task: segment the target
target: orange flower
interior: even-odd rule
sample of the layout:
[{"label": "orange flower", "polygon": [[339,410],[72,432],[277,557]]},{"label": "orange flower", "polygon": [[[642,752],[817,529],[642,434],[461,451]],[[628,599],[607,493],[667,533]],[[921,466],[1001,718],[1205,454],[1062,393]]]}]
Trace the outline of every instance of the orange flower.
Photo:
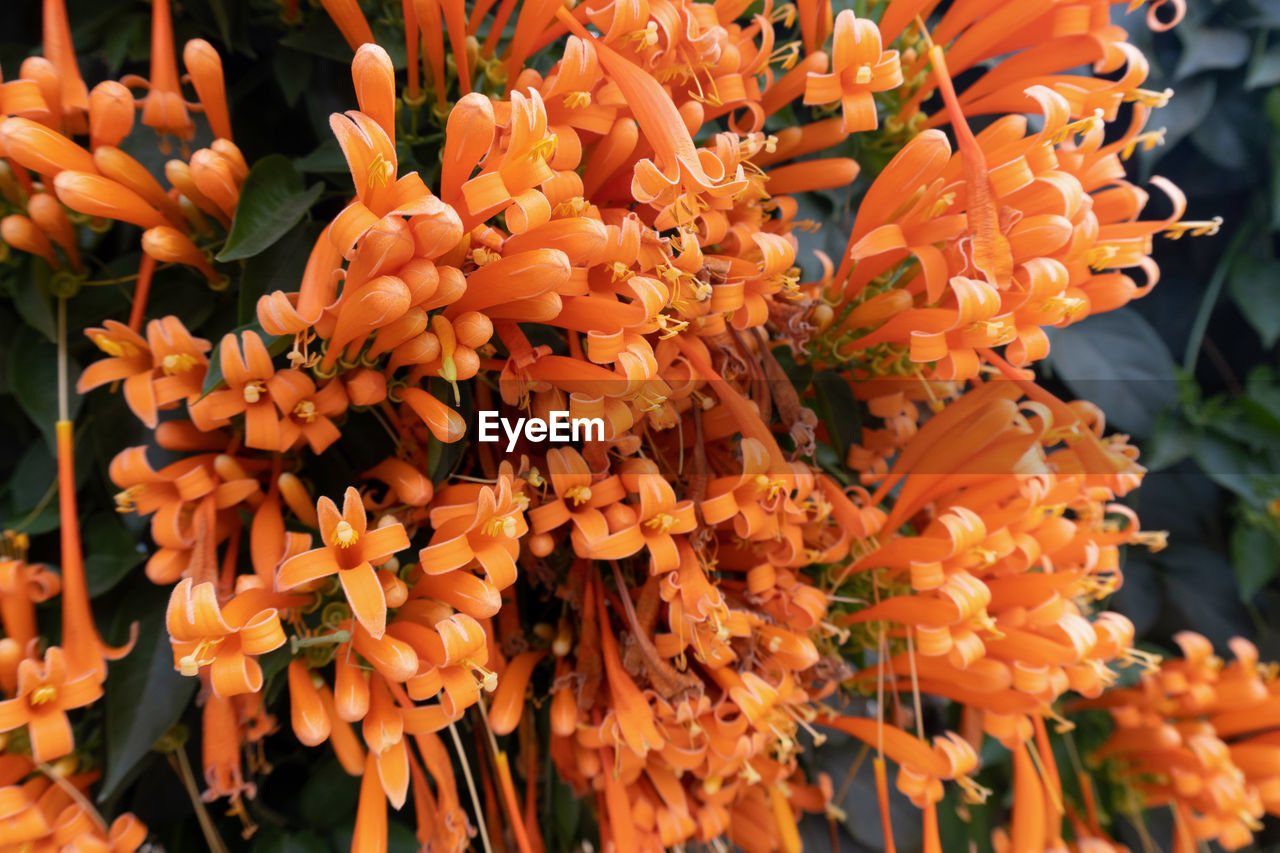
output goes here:
[{"label": "orange flower", "polygon": [[194,584],[192,578],[184,578],[173,588],[167,612],[167,626],[173,647],[175,667],[187,676],[195,676],[208,665],[211,686],[217,696],[226,697],[259,691],[262,685],[262,673],[255,657],[280,647],[286,641],[275,605],[296,604],[297,599],[277,596],[263,589],[247,589],[219,607],[213,583]]},{"label": "orange flower", "polygon": [[142,102],[142,122],[161,135],[161,150],[167,153],[169,146],[165,134],[172,134],[184,143],[194,137],[195,125],[191,120],[180,90],[169,0],[154,0],[152,11],[151,50],[151,79],[148,81],[135,75],[126,75],[121,82],[130,87],[142,86],[149,90]]},{"label": "orange flower", "polygon": [[63,650],[54,646],[46,650],[43,663],[30,659],[20,661],[18,668],[17,697],[0,702],[0,732],[7,732],[24,725],[28,728],[33,757],[38,761],[49,762],[70,753],[74,747],[73,734],[65,711],[91,704],[102,695],[101,679],[92,671],[75,676],[69,676]]},{"label": "orange flower", "polygon": [[154,428],[158,421],[153,355],[147,341],[123,324],[113,320],[106,320],[103,328],[90,328],[84,333],[108,356],[87,367],[76,383],[76,391],[83,394],[96,387],[124,379],[123,389],[126,402],[138,418],[149,427]]},{"label": "orange flower", "polygon": [[[37,635],[34,603],[47,601],[59,592],[61,585],[59,577],[39,565],[28,564],[23,559],[0,557],[0,623],[6,637],[11,638],[25,648]],[[2,552],[9,553],[7,546]],[[4,539],[10,538],[7,532]]]},{"label": "orange flower", "polygon": [[810,73],[805,84],[804,104],[824,104],[840,101],[842,110],[842,127],[845,133],[877,129],[878,121],[873,93],[888,91],[903,85],[903,79],[898,52],[894,50],[883,51],[880,30],[873,21],[857,18],[851,10],[841,10],[835,19],[832,61],[832,72],[828,74]]},{"label": "orange flower", "polygon": [[288,590],[332,574],[337,574],[356,620],[376,639],[381,638],[386,629],[386,600],[373,566],[383,563],[394,554],[409,547],[409,541],[403,526],[397,522],[368,532],[366,515],[358,492],[353,486],[346,490],[341,515],[332,499],[321,497],[316,506],[323,546],[291,558],[280,567],[276,582],[279,589]]},{"label": "orange flower", "polygon": [[232,140],[231,126],[227,106],[221,59],[213,46],[203,39],[194,39],[187,42],[183,50],[183,61],[215,138]]}]

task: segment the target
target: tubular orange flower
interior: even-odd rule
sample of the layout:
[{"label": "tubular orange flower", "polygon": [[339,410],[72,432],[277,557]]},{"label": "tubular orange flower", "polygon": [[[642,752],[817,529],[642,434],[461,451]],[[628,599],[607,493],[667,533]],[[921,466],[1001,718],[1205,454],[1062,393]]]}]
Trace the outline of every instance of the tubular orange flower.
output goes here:
[{"label": "tubular orange flower", "polygon": [[345,494],[341,515],[332,500],[321,496],[316,506],[323,546],[292,558],[281,566],[276,580],[278,589],[288,590],[332,574],[337,574],[356,619],[374,639],[381,638],[386,629],[386,607],[384,593],[373,568],[383,563],[394,554],[410,546],[402,524],[395,523],[369,531],[360,495],[354,487],[349,487]]},{"label": "tubular orange flower", "polygon": [[175,669],[187,676],[196,676],[204,667],[209,666],[210,683],[215,694],[222,697],[257,692],[262,687],[262,672],[255,656],[272,651],[286,642],[275,604],[296,604],[296,599],[274,595],[265,590],[245,590],[220,607],[212,583],[194,583],[190,577],[181,580],[173,589],[168,608],[166,622],[173,648]]},{"label": "tubular orange flower", "polygon": [[191,39],[183,48],[183,62],[215,138],[232,140],[232,133],[227,105],[221,58],[214,47],[203,39]]},{"label": "tubular orange flower", "polygon": [[59,98],[62,114],[62,120],[70,134],[82,134],[86,132],[89,104],[87,88],[81,76],[74,50],[64,0],[43,0],[43,48],[45,57],[56,67],[60,85]]},{"label": "tubular orange flower", "polygon": [[54,646],[45,651],[43,663],[30,659],[21,661],[18,666],[17,696],[12,699],[0,701],[0,732],[7,732],[25,724],[28,728],[33,756],[37,761],[48,762],[70,753],[74,746],[72,731],[65,711],[93,703],[102,695],[101,678],[91,670],[74,676],[68,672],[68,663],[61,648]]},{"label": "tubular orange flower", "polygon": [[117,146],[129,134],[134,122],[134,100],[127,87],[115,81],[103,81],[96,85],[89,95],[89,130],[91,149],[102,145]]},{"label": "tubular orange flower", "polygon": [[101,176],[85,172],[68,170],[59,173],[54,182],[55,191],[59,199],[69,208],[83,214],[128,222],[144,228],[164,227],[170,225],[166,219],[140,196],[117,182]]},{"label": "tubular orange flower", "polygon": [[881,33],[873,21],[857,18],[851,10],[841,10],[835,19],[831,74],[809,73],[805,86],[804,104],[822,104],[840,101],[842,110],[842,127],[845,133],[877,129],[878,121],[873,94],[902,86],[903,78],[897,50],[882,51]]},{"label": "tubular orange flower", "polygon": [[151,79],[148,81],[133,75],[126,76],[121,82],[127,86],[145,86],[149,91],[142,101],[142,122],[161,135],[161,151],[168,151],[167,133],[185,142],[193,138],[195,131],[180,90],[169,0],[154,0],[152,11],[151,46]]}]

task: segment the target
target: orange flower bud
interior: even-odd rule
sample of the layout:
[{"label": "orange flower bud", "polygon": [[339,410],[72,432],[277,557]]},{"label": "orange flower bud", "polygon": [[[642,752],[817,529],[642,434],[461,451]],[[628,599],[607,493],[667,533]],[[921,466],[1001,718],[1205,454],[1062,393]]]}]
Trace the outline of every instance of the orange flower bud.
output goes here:
[{"label": "orange flower bud", "polygon": [[363,719],[369,709],[370,699],[369,674],[352,660],[350,644],[344,644],[338,648],[334,661],[335,676],[334,691],[335,706],[339,718],[347,722],[355,722]]},{"label": "orange flower bud", "polygon": [[408,596],[408,589],[404,582],[393,572],[385,569],[377,570],[377,578],[383,590],[387,608],[397,608],[404,604]]},{"label": "orange flower bud", "polygon": [[498,687],[494,694],[489,710],[489,719],[491,727],[496,734],[503,735],[511,733],[517,727],[525,705],[525,695],[534,667],[547,653],[543,651],[526,651],[516,656],[499,677]]},{"label": "orange flower bud", "polygon": [[433,486],[429,478],[408,462],[401,459],[392,457],[387,459],[361,474],[362,478],[380,480],[386,483],[394,494],[396,501],[412,506],[425,506],[433,496]]},{"label": "orange flower bud", "polygon": [[98,171],[89,152],[58,132],[29,119],[15,116],[7,119],[0,126],[0,142],[7,156],[20,165],[44,175],[56,175],[66,169],[94,173]]},{"label": "orange flower bud", "polygon": [[490,583],[467,571],[459,570],[436,575],[426,574],[413,586],[414,597],[430,597],[449,605],[462,612],[477,619],[483,619],[494,615],[501,609],[502,603],[500,592]]},{"label": "orange flower bud", "polygon": [[43,258],[54,270],[62,268],[54,253],[52,245],[44,233],[26,216],[14,214],[0,219],[0,239],[15,249]]},{"label": "orange flower bud", "polygon": [[330,740],[340,764],[347,773],[354,776],[361,774],[365,761],[365,751],[352,726],[338,715],[335,705],[335,700],[327,685],[321,685],[318,689],[319,696],[330,723]]},{"label": "orange flower bud", "polygon": [[314,528],[318,527],[318,521],[315,500],[310,494],[297,476],[289,472],[283,472],[278,479],[281,496],[289,508],[304,525]]},{"label": "orange flower bud", "polygon": [[33,56],[25,58],[20,67],[19,77],[25,79],[34,81],[39,88],[41,95],[51,114],[49,124],[51,128],[56,128],[62,111],[61,98],[61,84],[57,68],[46,57]]},{"label": "orange flower bud", "polygon": [[169,450],[190,452],[201,451],[220,451],[226,448],[228,440],[224,433],[201,431],[192,421],[180,420],[168,420],[160,423],[156,428],[154,434],[158,445]]},{"label": "orange flower bud", "polygon": [[38,193],[28,200],[27,209],[31,220],[55,243],[64,251],[70,260],[74,270],[79,271],[81,266],[73,228],[64,208],[54,195],[47,193]]},{"label": "orange flower bud", "polygon": [[401,393],[405,402],[422,420],[437,439],[445,443],[451,443],[459,440],[464,436],[466,425],[461,415],[423,390],[416,388],[410,388]]},{"label": "orange flower bud", "polygon": [[387,390],[386,377],[382,374],[367,368],[362,368],[349,374],[343,375],[342,379],[351,404],[358,406],[370,406],[376,404],[387,398]]},{"label": "orange flower bud", "polygon": [[131,132],[134,120],[135,104],[133,96],[125,86],[115,81],[103,81],[94,87],[89,96],[89,128],[91,149],[103,145],[116,146]]},{"label": "orange flower bud", "polygon": [[390,630],[380,638],[375,640],[363,626],[356,624],[354,629],[353,644],[357,652],[370,662],[379,674],[391,681],[403,682],[417,673],[419,661],[417,652],[406,642],[394,636]]},{"label": "orange flower bud", "polygon": [[544,533],[533,535],[529,537],[528,542],[529,551],[536,557],[546,557],[554,550],[555,544],[555,539],[549,534]]},{"label": "orange flower bud", "polygon": [[477,349],[489,341],[493,334],[493,324],[487,316],[477,311],[468,311],[458,316],[453,322],[453,328],[459,343],[473,349]]},{"label": "orange flower bud", "polygon": [[578,717],[578,709],[574,691],[568,687],[563,687],[554,692],[550,713],[550,723],[552,732],[557,736],[566,737],[572,736],[576,730]]},{"label": "orange flower bud", "polygon": [[127,222],[146,228],[168,226],[166,219],[142,198],[117,182],[95,174],[69,170],[60,173],[55,179],[54,184],[57,196],[66,206],[83,214]]},{"label": "orange flower bud", "polygon": [[160,262],[182,264],[196,268],[211,282],[218,282],[219,276],[201,251],[189,238],[174,228],[165,226],[148,229],[143,235],[142,240],[143,251]]},{"label": "orange flower bud", "polygon": [[239,194],[239,186],[231,167],[225,159],[209,149],[200,149],[191,156],[189,163],[190,174],[196,186],[203,195],[217,205],[228,220],[233,219]]},{"label": "orange flower bud", "polygon": [[240,149],[230,139],[220,138],[210,144],[209,148],[227,160],[238,183],[242,184],[249,174],[249,167]]},{"label": "orange flower bud", "polygon": [[308,746],[316,746],[328,738],[331,730],[330,720],[310,670],[304,659],[298,658],[290,662],[288,669],[288,682],[290,698],[292,728],[299,741]]},{"label": "orange flower bud", "polygon": [[140,196],[162,213],[174,224],[182,224],[185,218],[179,206],[168,194],[156,179],[143,165],[130,155],[113,146],[103,145],[94,149],[92,157],[98,173],[119,183]]},{"label": "orange flower bud", "polygon": [[395,139],[396,102],[394,69],[390,57],[382,47],[371,42],[359,45],[351,65],[352,77],[360,110],[378,123],[390,139]]},{"label": "orange flower bud", "polygon": [[10,115],[26,118],[43,124],[51,121],[53,115],[40,90],[39,84],[35,80],[17,79],[0,85],[0,101],[3,101],[5,111]]},{"label": "orange flower bud", "polygon": [[202,39],[191,39],[183,48],[183,62],[215,138],[231,140],[232,136],[226,97],[222,64],[219,54],[211,44]]},{"label": "orange flower bud", "polygon": [[190,168],[186,162],[177,159],[167,161],[165,165],[165,174],[170,184],[195,205],[202,212],[212,217],[226,227],[230,225],[230,220],[216,204],[203,194],[196,184],[192,177]]}]

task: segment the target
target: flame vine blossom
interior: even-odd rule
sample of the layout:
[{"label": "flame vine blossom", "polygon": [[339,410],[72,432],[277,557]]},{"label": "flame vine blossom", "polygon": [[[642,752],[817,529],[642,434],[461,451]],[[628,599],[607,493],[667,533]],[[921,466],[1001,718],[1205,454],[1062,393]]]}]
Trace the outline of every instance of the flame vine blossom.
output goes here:
[{"label": "flame vine blossom", "polygon": [[[1122,161],[1159,138],[1145,123],[1168,97],[1142,88],[1148,63],[1098,2],[876,3],[865,17],[821,3],[619,3],[405,2],[379,20],[405,42],[402,76],[355,1],[320,4],[350,47],[356,104],[328,120],[352,180],[306,254],[257,299],[253,329],[148,311],[151,276],[164,263],[217,290],[245,285],[210,253],[236,218],[250,165],[234,141],[220,56],[202,39],[184,45],[180,78],[168,0],[153,2],[150,76],[84,85],[61,0],[44,0],[45,45],[1,91],[1,237],[67,282],[86,283],[83,230],[123,222],[143,229],[128,318],[104,317],[84,332],[102,355],[81,374],[76,391],[119,390],[153,442],[120,449],[109,469],[118,511],[150,517],[146,578],[170,591],[166,623],[176,672],[197,682],[205,801],[224,800],[252,834],[258,785],[271,771],[265,738],[284,721],[303,746],[328,749],[360,784],[352,850],[386,850],[391,810],[410,812],[417,842],[431,851],[546,849],[538,807],[547,765],[594,809],[602,847],[623,853],[701,845],[797,853],[804,812],[843,822],[831,778],[807,775],[799,757],[839,731],[871,750],[884,835],[892,840],[890,799],[902,795],[919,809],[925,850],[940,851],[939,818],[949,784],[970,802],[990,794],[976,779],[985,736],[1010,754],[1014,805],[991,840],[1004,850],[1111,850],[1087,778],[1065,793],[1053,756],[1075,713],[1106,708],[1117,728],[1097,757],[1115,763],[1147,803],[1173,808],[1177,850],[1211,839],[1239,848],[1278,799],[1275,752],[1266,732],[1274,674],[1242,640],[1225,668],[1201,639],[1182,635],[1183,662],[1134,650],[1134,625],[1103,605],[1121,582],[1121,548],[1164,544],[1121,501],[1144,477],[1135,452],[1092,404],[1053,397],[1023,369],[1048,354],[1046,331],[1119,307],[1155,287],[1154,235],[1214,231],[1215,223],[1184,222],[1182,193],[1156,176],[1173,213],[1153,217]],[[64,410],[57,423],[62,573],[26,563],[27,540],[7,534],[0,569],[0,731],[17,732],[0,746],[0,818],[7,843],[135,850],[147,829],[127,813],[110,825],[88,805],[73,719],[100,696],[114,650],[98,637],[89,600],[74,489],[73,425]],[[570,447],[519,439],[506,459],[467,438],[466,411],[599,419],[604,432]],[[864,185],[844,252],[801,270],[799,195]],[[846,387],[863,426],[840,460],[806,383],[792,381],[781,350]],[[140,122],[183,149],[156,176],[122,148]],[[960,730],[924,736],[921,699],[954,705]],[[61,640],[43,647],[34,604],[61,594]],[[1147,11],[1153,28],[1182,16],[1179,0],[1160,0]],[[893,152],[877,164],[828,153],[834,149]],[[1139,687],[1114,689],[1125,665],[1144,668]],[[199,114],[215,141],[192,153]],[[201,822],[211,848],[223,846],[215,824]]]}]

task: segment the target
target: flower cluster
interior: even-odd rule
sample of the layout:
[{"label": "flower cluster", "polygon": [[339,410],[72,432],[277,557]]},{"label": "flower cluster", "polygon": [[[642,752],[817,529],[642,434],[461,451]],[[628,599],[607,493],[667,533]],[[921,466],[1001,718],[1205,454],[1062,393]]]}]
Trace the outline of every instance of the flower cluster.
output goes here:
[{"label": "flower cluster", "polygon": [[[412,803],[418,843],[440,852],[496,843],[526,853],[544,848],[535,807],[543,757],[595,810],[605,848],[634,852],[728,841],[747,851],[799,851],[801,812],[839,819],[830,778],[808,778],[797,757],[839,730],[872,747],[886,833],[890,838],[886,757],[898,765],[897,789],[921,809],[926,850],[940,850],[937,808],[948,780],[973,799],[988,794],[974,779],[984,733],[1013,754],[1015,802],[1006,841],[1015,851],[1107,845],[1100,826],[1068,821],[1046,718],[1064,732],[1063,698],[1071,691],[1114,709],[1120,729],[1105,753],[1175,770],[1151,801],[1175,801],[1191,837],[1240,841],[1273,786],[1263,745],[1251,743],[1241,778],[1213,734],[1185,732],[1159,756],[1139,747],[1148,725],[1172,732],[1164,693],[1111,691],[1120,664],[1156,665],[1133,647],[1134,626],[1099,603],[1120,584],[1120,546],[1161,544],[1119,500],[1142,480],[1135,452],[1092,405],[1052,397],[1023,368],[1048,353],[1045,329],[1119,307],[1156,285],[1152,235],[1214,229],[1186,221],[1177,187],[1156,177],[1173,210],[1143,219],[1148,195],[1125,178],[1124,158],[1159,139],[1144,124],[1168,96],[1142,89],[1147,63],[1098,3],[879,3],[869,19],[819,3],[519,3],[407,2],[394,11],[408,61],[404,85],[355,0],[322,3],[351,48],[356,107],[328,120],[352,178],[287,287],[260,296],[253,327],[196,337],[179,316],[148,316],[146,295],[157,264],[182,264],[223,290],[237,273],[209,255],[236,217],[250,167],[233,141],[220,58],[205,41],[188,41],[182,56],[198,105],[182,97],[167,0],[153,2],[152,76],[84,87],[61,0],[45,0],[46,47],[4,88],[0,188],[12,208],[0,236],[60,274],[65,299],[84,281],[81,232],[119,221],[144,229],[131,316],[85,330],[104,356],[82,372],[76,391],[117,386],[155,443],[121,449],[108,469],[118,510],[151,519],[146,578],[171,590],[166,622],[176,672],[198,680],[205,793],[250,823],[265,738],[279,727],[267,683],[286,684],[289,726],[302,745],[329,748],[361,785],[352,849],[385,850],[389,811]],[[0,758],[0,820],[26,838],[134,850],[146,832],[126,815],[108,829],[80,801],[90,778],[46,765],[76,752],[67,712],[97,699],[112,655],[93,627],[79,538],[66,390],[57,427],[62,518],[62,579],[28,563],[15,535],[0,562],[0,730],[27,729],[27,743]],[[841,189],[869,177],[842,256],[805,279],[799,199],[806,193]],[[467,436],[468,412],[599,419],[603,433],[571,447],[520,442],[508,459]],[[138,106],[144,124],[187,145],[202,110],[214,142],[164,166],[165,186],[121,148]],[[1179,715],[1231,715],[1244,706],[1202,653],[1178,672]],[[864,414],[861,434],[840,454],[796,365],[826,371]],[[440,130],[438,176],[403,168],[423,120]],[[62,590],[62,644],[40,650],[33,607]],[[922,695],[960,705],[963,731],[924,734]],[[480,745],[482,799],[457,729],[470,723]],[[334,485],[326,461],[356,459],[354,480]],[[1239,675],[1263,704],[1255,654]],[[391,438],[381,446],[357,438],[370,420]]]}]

